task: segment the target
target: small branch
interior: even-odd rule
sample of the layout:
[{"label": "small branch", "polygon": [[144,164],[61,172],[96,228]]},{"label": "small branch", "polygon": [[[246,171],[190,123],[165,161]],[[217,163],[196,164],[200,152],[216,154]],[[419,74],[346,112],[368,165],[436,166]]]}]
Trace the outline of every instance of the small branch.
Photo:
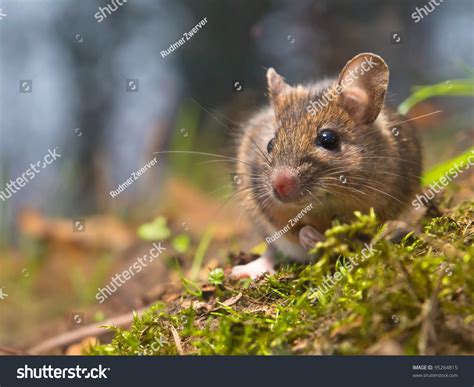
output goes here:
[{"label": "small branch", "polygon": [[[91,324],[75,330],[67,332],[58,336],[56,336],[46,340],[27,351],[28,354],[37,355],[49,352],[57,348],[63,348],[73,343],[80,341],[85,338],[91,336],[97,337],[110,332],[102,327],[106,325],[121,327],[126,327],[130,325],[133,320],[133,313],[129,312],[128,313],[113,317],[110,318],[100,323]],[[150,307],[145,307],[136,312],[139,316]]]},{"label": "small branch", "polygon": [[439,271],[439,276],[437,284],[435,289],[432,293],[430,299],[423,305],[422,312],[422,322],[420,334],[418,342],[418,350],[420,355],[432,355],[435,353],[428,353],[429,345],[436,341],[436,336],[435,321],[440,312],[439,307],[438,293],[440,292],[442,278],[444,277],[444,272],[442,267]]},{"label": "small branch", "polygon": [[181,341],[178,333],[174,326],[170,325],[170,329],[172,333],[175,344],[176,347],[179,355],[184,355],[184,350],[183,350]]},{"label": "small branch", "polygon": [[30,354],[25,351],[13,348],[2,346],[0,346],[0,355],[26,355]]}]

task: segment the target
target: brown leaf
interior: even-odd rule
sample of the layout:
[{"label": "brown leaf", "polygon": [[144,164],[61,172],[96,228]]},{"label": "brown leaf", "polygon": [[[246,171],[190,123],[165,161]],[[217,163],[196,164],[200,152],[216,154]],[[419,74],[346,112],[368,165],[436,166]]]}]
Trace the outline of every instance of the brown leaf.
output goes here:
[{"label": "brown leaf", "polygon": [[122,251],[131,246],[136,239],[134,231],[128,229],[124,223],[115,217],[111,216],[103,215],[94,216],[82,219],[84,222],[85,232],[73,231],[73,219],[67,218],[51,218],[43,216],[40,212],[33,210],[24,210],[19,217],[19,227],[22,233],[37,239],[76,245],[90,248],[93,247],[105,248],[115,251]]},{"label": "brown leaf", "polygon": [[231,306],[235,304],[239,301],[242,296],[242,293],[238,293],[237,295],[230,298],[224,301],[223,304],[227,306]]}]

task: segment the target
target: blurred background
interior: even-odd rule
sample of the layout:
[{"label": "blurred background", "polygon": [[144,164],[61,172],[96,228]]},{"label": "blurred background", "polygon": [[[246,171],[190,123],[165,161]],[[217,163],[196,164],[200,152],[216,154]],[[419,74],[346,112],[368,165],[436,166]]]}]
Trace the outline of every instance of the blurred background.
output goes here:
[{"label": "blurred background", "polygon": [[[230,254],[252,248],[259,240],[232,199],[232,175],[229,163],[204,163],[211,158],[184,152],[191,151],[229,155],[229,139],[240,123],[266,101],[265,71],[272,66],[292,84],[337,75],[346,61],[359,52],[370,51],[383,56],[391,70],[388,103],[396,107],[411,94],[413,87],[473,77],[474,44],[472,0],[444,1],[416,23],[411,15],[429,1],[325,0],[238,1],[84,0],[0,0],[1,13],[0,28],[0,188],[5,194],[9,179],[15,180],[56,147],[59,157],[0,205],[0,345],[27,348],[44,339],[145,305],[157,298],[162,289],[179,282],[183,275],[194,281],[205,279],[210,269],[227,264]],[[420,129],[424,148],[425,169],[458,154],[474,143],[472,99],[460,97],[431,98],[410,110],[409,117],[443,111],[412,122]],[[162,240],[167,249],[155,262],[125,284],[103,304],[96,302],[97,288],[104,288],[111,278],[150,250],[152,242]],[[114,198],[110,193],[156,156],[157,162]],[[165,56],[160,55],[205,17],[207,21],[188,41]],[[157,155],[152,152],[171,150],[183,152]]]}]

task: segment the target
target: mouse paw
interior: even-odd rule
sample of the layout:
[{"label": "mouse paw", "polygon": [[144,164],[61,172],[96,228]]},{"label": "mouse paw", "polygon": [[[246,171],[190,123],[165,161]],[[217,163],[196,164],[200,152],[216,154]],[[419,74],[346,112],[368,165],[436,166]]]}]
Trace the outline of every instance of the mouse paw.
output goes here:
[{"label": "mouse paw", "polygon": [[234,267],[231,272],[230,277],[236,279],[247,278],[256,279],[262,276],[267,273],[269,274],[273,274],[275,273],[273,260],[272,260],[265,256],[263,256],[245,265],[239,265]]},{"label": "mouse paw", "polygon": [[324,241],[325,239],[324,235],[318,231],[313,227],[308,225],[303,227],[302,227],[300,231],[299,232],[299,239],[302,246],[307,250],[314,248],[314,246],[317,242]]}]

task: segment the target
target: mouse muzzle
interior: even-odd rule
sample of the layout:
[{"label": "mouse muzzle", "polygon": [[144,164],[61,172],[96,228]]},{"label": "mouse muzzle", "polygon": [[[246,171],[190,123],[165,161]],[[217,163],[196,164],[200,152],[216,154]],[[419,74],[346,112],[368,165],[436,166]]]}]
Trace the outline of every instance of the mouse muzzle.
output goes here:
[{"label": "mouse muzzle", "polygon": [[272,183],[273,193],[276,198],[282,202],[291,202],[300,197],[299,188],[299,184],[298,177],[296,171],[290,168],[286,167],[278,167],[272,175]]}]

